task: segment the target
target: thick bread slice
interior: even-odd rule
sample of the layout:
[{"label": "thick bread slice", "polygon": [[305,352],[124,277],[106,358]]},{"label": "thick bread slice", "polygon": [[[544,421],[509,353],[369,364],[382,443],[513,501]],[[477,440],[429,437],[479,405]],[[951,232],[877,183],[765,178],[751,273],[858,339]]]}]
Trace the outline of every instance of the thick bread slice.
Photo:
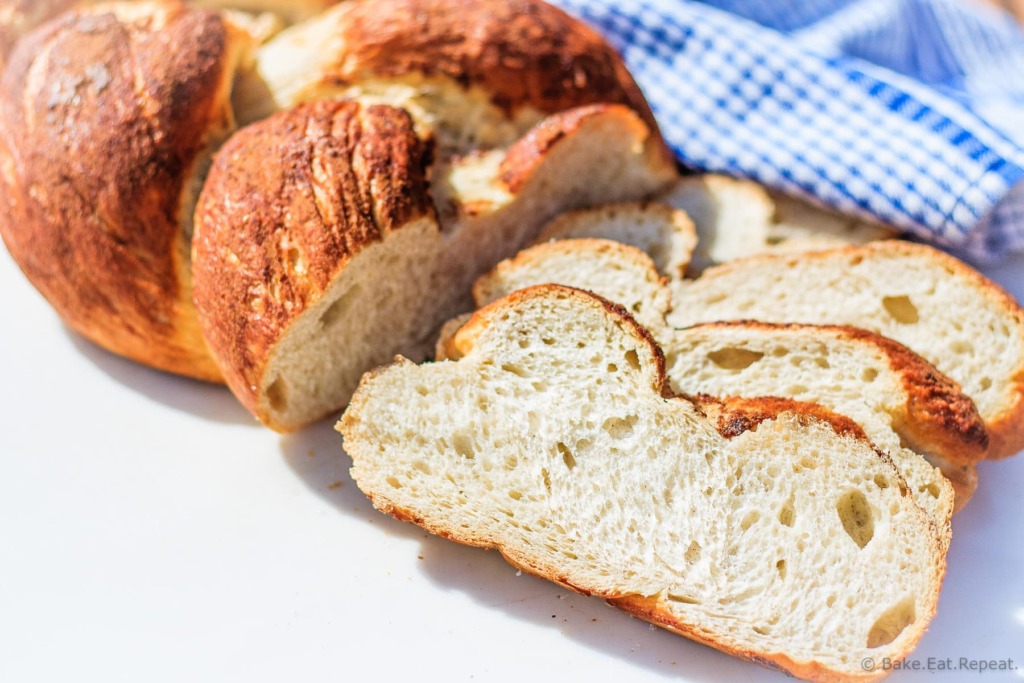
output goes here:
[{"label": "thick bread slice", "polygon": [[[589,290],[626,308],[636,320],[653,332],[664,328],[666,315],[671,307],[671,293],[658,273],[651,258],[637,248],[606,239],[567,239],[551,242],[544,242],[523,250],[514,257],[503,261],[476,281],[473,287],[475,307],[482,307],[517,290],[540,284],[561,284]],[[595,287],[587,287],[592,281]]]},{"label": "thick bread slice", "polygon": [[990,435],[989,458],[1010,456],[1024,447],[1024,312],[1013,298],[994,283],[960,261],[933,248],[901,241],[891,240],[800,255],[767,255],[736,261],[708,270],[699,279],[679,284],[674,293],[674,308],[667,321],[673,326],[684,327],[703,322],[754,319],[769,322],[849,325],[870,330],[906,345],[959,384],[976,405]]},{"label": "thick bread slice", "polygon": [[688,213],[697,228],[698,244],[690,272],[699,272],[708,266],[762,253],[806,251],[867,242],[895,236],[895,232],[882,226],[843,216],[778,193],[772,193],[755,182],[714,174],[683,177],[658,200]]},{"label": "thick bread slice", "polygon": [[410,112],[420,132],[430,131],[437,137],[443,155],[451,150],[467,151],[509,145],[549,114],[581,106],[602,103],[627,105],[638,113],[656,137],[660,135],[648,104],[617,53],[596,31],[557,8],[539,0],[393,0],[347,0],[336,7],[281,33],[260,49],[255,77],[241,87],[246,101],[244,109],[259,117],[299,103],[328,98],[351,98],[400,107]]},{"label": "thick bread slice", "polygon": [[697,243],[697,236],[693,223],[685,212],[657,202],[627,202],[568,212],[554,219],[538,234],[537,243],[555,240],[579,238],[596,238],[612,240],[635,247],[649,255],[659,273],[669,278],[680,278],[685,275]]},{"label": "thick bread slice", "polygon": [[647,333],[623,309],[582,291],[545,285],[516,293],[478,312],[455,336],[462,359],[418,366],[404,361],[367,375],[339,424],[356,482],[379,509],[461,543],[496,548],[514,565],[586,594],[592,594],[653,623],[721,649],[814,680],[864,680],[882,677],[885,672],[864,672],[861,660],[905,657],[933,617],[944,569],[943,534],[914,500],[889,458],[877,452],[850,421],[806,412],[792,401],[734,402],[721,407],[740,416],[712,422],[685,398],[667,398],[662,355]]},{"label": "thick bread slice", "polygon": [[861,426],[873,443],[891,456],[914,491],[919,503],[939,520],[947,519],[954,506],[960,510],[972,494],[978,481],[973,463],[985,454],[988,445],[983,423],[972,402],[949,380],[936,371],[932,365],[902,345],[869,332],[848,327],[768,324],[747,322],[705,324],[669,333],[661,338],[670,384],[676,393],[742,397],[781,396],[816,403],[848,417]]},{"label": "thick bread slice", "polygon": [[[562,284],[590,291],[626,307],[651,333],[669,357],[668,376],[677,393],[744,397],[777,396],[818,403],[859,423],[874,443],[892,456],[918,497],[918,502],[942,521],[968,501],[978,483],[973,463],[985,455],[988,443],[983,423],[970,399],[930,364],[900,344],[865,331],[849,328],[744,323],[709,325],[679,331],[666,328],[663,314],[670,304],[651,305],[667,299],[666,287],[658,280],[649,260],[633,247],[604,248],[601,240],[571,240],[533,246],[481,277],[474,287],[475,303],[479,308],[516,290],[544,283]],[[454,358],[451,338],[467,318],[447,322],[435,349],[437,358]]]},{"label": "thick bread slice", "polygon": [[352,102],[322,102],[281,113],[236,133],[218,155],[197,207],[194,268],[196,301],[206,336],[232,390],[259,419],[277,430],[293,430],[345,406],[363,373],[399,354],[427,358],[437,329],[447,318],[472,307],[470,288],[475,278],[534,238],[543,223],[560,212],[613,199],[650,196],[671,182],[675,173],[638,115],[622,105],[585,107],[550,117],[501,155],[488,155],[484,167],[469,180],[455,173],[437,184],[446,186],[440,226],[427,187],[429,155],[406,112],[382,105],[365,106]]},{"label": "thick bread slice", "polygon": [[0,80],[0,235],[23,272],[71,328],[106,349],[154,367],[206,380],[220,380],[220,372],[206,348],[192,302],[189,255],[194,201],[213,149],[235,128],[231,97],[234,79],[253,45],[250,36],[217,13],[160,0],[115,3],[69,12],[21,40]]}]

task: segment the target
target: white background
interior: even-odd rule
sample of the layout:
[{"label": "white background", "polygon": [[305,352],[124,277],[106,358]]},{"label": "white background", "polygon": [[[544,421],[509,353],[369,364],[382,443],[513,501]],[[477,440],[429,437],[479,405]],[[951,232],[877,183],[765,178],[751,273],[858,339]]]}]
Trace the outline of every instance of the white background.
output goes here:
[{"label": "white background", "polygon": [[[70,681],[303,681],[398,680],[491,681],[783,681],[785,677],[656,629],[593,600],[517,572],[496,553],[458,546],[375,512],[347,475],[348,462],[330,421],[283,438],[257,425],[226,390],[149,371],[98,349],[67,331],[0,249],[0,359],[0,667],[0,682]],[[1024,457],[981,465],[979,492],[957,518],[939,612],[912,657],[926,665],[928,657],[1015,659],[1022,669],[1015,674],[926,673],[893,675],[896,681],[1024,680]],[[1024,294],[1024,259],[988,271],[1020,299]]]}]

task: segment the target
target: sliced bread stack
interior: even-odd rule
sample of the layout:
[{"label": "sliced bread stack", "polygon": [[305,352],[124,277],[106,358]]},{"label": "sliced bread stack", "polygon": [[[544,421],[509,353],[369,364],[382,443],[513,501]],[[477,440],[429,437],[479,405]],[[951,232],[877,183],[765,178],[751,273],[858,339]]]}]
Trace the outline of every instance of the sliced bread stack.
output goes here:
[{"label": "sliced bread stack", "polygon": [[594,595],[640,618],[730,653],[816,680],[865,680],[885,674],[864,672],[861,660],[905,657],[922,635],[935,609],[944,569],[947,529],[922,510],[889,457],[875,449],[855,423],[816,406],[778,399],[692,402],[670,396],[662,353],[646,331],[621,308],[580,290],[548,285],[520,291],[475,313],[451,342],[460,359],[418,366],[404,360],[366,375],[339,425],[357,484],[381,510],[458,542],[497,549],[514,565],[582,593]]},{"label": "sliced bread stack", "polygon": [[[537,245],[500,264],[477,282],[474,291],[479,307],[527,286],[553,282],[588,290],[619,303],[645,323],[668,359],[667,372],[673,391],[687,395],[740,396],[746,397],[779,396],[817,403],[857,421],[872,440],[898,463],[922,505],[942,520],[967,503],[976,485],[975,462],[986,454],[988,443],[985,427],[971,400],[929,363],[904,346],[876,334],[853,328],[816,325],[782,325],[746,322],[722,323],[677,330],[667,327],[656,315],[665,308],[648,303],[665,301],[666,285],[657,278],[652,262],[631,246],[595,240],[567,240]],[[438,343],[438,356],[451,358],[457,354],[448,335]],[[453,334],[459,322],[453,322],[445,334]]]}]

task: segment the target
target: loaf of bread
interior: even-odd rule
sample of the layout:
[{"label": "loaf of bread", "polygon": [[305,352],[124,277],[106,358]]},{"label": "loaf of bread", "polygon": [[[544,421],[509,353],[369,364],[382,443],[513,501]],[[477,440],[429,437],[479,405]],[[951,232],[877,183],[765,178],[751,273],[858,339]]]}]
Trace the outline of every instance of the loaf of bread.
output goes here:
[{"label": "loaf of bread", "polygon": [[[195,296],[208,342],[236,396],[266,424],[281,431],[293,430],[345,406],[362,373],[400,353],[426,359],[441,322],[471,306],[470,286],[482,272],[532,239],[543,223],[562,211],[608,199],[652,195],[671,181],[675,172],[640,118],[626,107],[594,105],[552,116],[482,169],[462,177],[459,164],[448,167],[450,199],[458,203],[450,218],[438,217],[427,193],[428,155],[409,115],[388,105],[329,102],[296,107],[241,130],[218,154],[197,208],[194,264]],[[465,160],[478,165],[480,156]]]},{"label": "loaf of bread", "polygon": [[[112,351],[162,370],[227,383],[256,416],[279,429],[293,429],[343,406],[361,373],[399,350],[416,356],[416,345],[428,351],[438,324],[469,302],[469,287],[476,276],[535,236],[542,223],[560,212],[606,200],[640,200],[662,190],[677,177],[674,162],[636,85],[612,47],[585,25],[539,0],[476,0],[469,9],[463,0],[348,0],[264,43],[238,15],[205,10],[166,0],[95,5],[85,2],[24,38],[1,79],[0,153],[12,160],[9,173],[0,174],[0,233],[16,261],[70,327]],[[353,291],[328,315],[353,345],[321,355],[328,338],[301,352],[283,350],[299,340],[320,336],[310,330],[282,346],[270,336],[283,333],[349,260],[367,271]],[[404,264],[429,251],[438,257],[407,272],[395,264],[389,272],[401,282],[384,283],[371,264],[375,250],[355,256],[384,232],[420,220],[433,226],[420,245],[409,230],[391,246]],[[420,307],[412,293],[437,302],[407,322],[404,334],[370,341],[375,332],[393,331],[344,312],[378,307],[380,319]],[[286,11],[289,21],[336,3],[206,0],[203,4]],[[294,106],[345,98],[360,102],[345,115]],[[203,291],[193,293],[192,235],[195,228],[204,240],[196,248]],[[233,136],[229,146],[207,182],[213,152]],[[354,182],[352,187],[327,187],[322,173]],[[195,199],[204,187],[204,208],[193,225]],[[304,155],[324,165],[294,171]],[[311,130],[277,130],[299,121],[310,122]],[[405,288],[391,311],[381,302]],[[274,139],[273,155],[263,148],[263,133]],[[274,205],[285,196],[295,198],[296,206]],[[202,331],[193,300],[204,306]],[[297,225],[298,215],[315,217],[314,223]],[[294,376],[278,381],[283,368],[294,368]],[[32,21],[58,8],[47,4]],[[327,226],[323,235],[312,235],[313,225]],[[263,230],[282,240],[270,246]],[[238,122],[256,124],[237,133]]]},{"label": "loaf of bread", "polygon": [[211,150],[233,130],[232,82],[253,48],[251,37],[220,14],[159,0],[148,2],[113,4],[70,12],[20,41],[0,79],[0,155],[5,161],[5,172],[0,174],[0,235],[19,266],[70,327],[105,348],[153,367],[203,379],[218,380],[221,373],[206,349],[193,308],[190,274],[191,209]]},{"label": "loaf of bread", "polygon": [[[860,329],[815,325],[778,325],[748,322],[707,324],[680,330],[667,329],[663,313],[671,308],[667,286],[657,278],[652,262],[634,247],[598,240],[568,240],[537,245],[502,263],[479,279],[473,290],[478,308],[520,289],[551,282],[588,290],[621,305],[646,327],[664,351],[668,362],[666,372],[674,392],[681,394],[756,398],[766,396],[785,397],[821,405],[858,423],[875,445],[891,455],[923,506],[941,521],[966,504],[978,484],[974,464],[987,453],[988,439],[984,424],[972,401],[927,361],[900,344]],[[440,358],[456,358],[453,337],[466,318],[460,318],[444,328],[435,353]]]},{"label": "loaf of bread", "polygon": [[973,399],[990,435],[989,458],[1009,457],[1024,448],[1024,312],[1011,296],[966,264],[932,247],[894,240],[799,255],[770,255],[742,259],[707,270],[700,278],[678,285],[668,323],[681,328],[704,322],[753,319],[765,322],[848,325],[870,330],[906,345],[960,385],[964,393]]},{"label": "loaf of bread", "polygon": [[934,612],[944,569],[944,534],[919,506],[889,458],[875,450],[853,423],[822,410],[784,400],[715,402],[711,420],[687,399],[669,397],[663,357],[647,332],[620,308],[585,292],[554,286],[522,290],[479,311],[454,337],[461,359],[419,366],[404,360],[366,376],[339,424],[356,482],[380,510],[461,543],[498,549],[513,565],[580,592],[593,595],[650,622],[731,653],[817,680],[863,680],[884,675],[864,673],[862,659],[903,658],[920,638]]}]

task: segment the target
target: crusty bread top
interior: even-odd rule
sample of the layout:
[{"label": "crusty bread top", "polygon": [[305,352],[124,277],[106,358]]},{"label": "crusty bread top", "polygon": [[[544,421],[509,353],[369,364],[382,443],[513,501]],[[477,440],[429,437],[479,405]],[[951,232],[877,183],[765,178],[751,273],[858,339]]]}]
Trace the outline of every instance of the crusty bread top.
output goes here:
[{"label": "crusty bread top", "polygon": [[0,71],[2,71],[7,56],[21,37],[40,24],[77,4],[77,0],[0,0]]},{"label": "crusty bread top", "polygon": [[118,3],[69,13],[43,27],[18,44],[0,83],[0,154],[6,162],[0,178],[0,233],[22,270],[72,328],[109,349],[158,368],[211,380],[219,377],[196,323],[188,280],[187,212],[193,181],[205,149],[234,125],[229,98],[235,69],[249,45],[247,37],[213,12],[188,8],[177,2]]},{"label": "crusty bread top", "polygon": [[622,309],[581,291],[547,285],[519,291],[477,312],[453,340],[466,354],[458,361],[422,365],[400,362],[367,375],[339,424],[357,484],[380,510],[462,543],[496,548],[515,565],[579,592],[596,595],[651,622],[729,652],[821,680],[859,680],[885,675],[862,670],[864,656],[905,657],[933,615],[944,570],[944,543],[936,526],[917,505],[891,461],[858,435],[856,425],[816,408],[809,414],[797,403],[776,399],[717,403],[727,439],[689,401],[661,395],[666,381],[658,347]]},{"label": "crusty bread top", "polygon": [[552,5],[536,0],[348,0],[310,20],[281,33],[259,50],[257,79],[243,86],[248,110],[264,113],[301,102],[328,97],[350,97],[408,108],[422,132],[428,129],[438,137],[442,148],[462,151],[509,144],[546,115],[593,103],[625,104],[638,113],[657,138],[661,139],[652,112],[618,54],[599,34]]},{"label": "crusty bread top", "polygon": [[648,105],[618,55],[599,34],[556,7],[538,0],[391,0],[385,4],[374,0],[348,0],[341,9],[347,18],[341,35],[349,50],[335,77],[352,80],[368,73],[383,77],[405,77],[412,73],[443,75],[466,87],[480,86],[490,93],[493,102],[509,112],[528,105],[546,114],[597,102],[628,104],[641,115],[652,130],[657,129]]},{"label": "crusty bread top", "polygon": [[253,412],[262,369],[273,342],[310,301],[315,300],[353,256],[388,233],[433,212],[426,189],[427,148],[416,135],[406,112],[381,105],[366,107],[351,101],[305,104],[238,131],[218,153],[197,206],[195,241],[195,295],[203,328],[234,392]]}]

